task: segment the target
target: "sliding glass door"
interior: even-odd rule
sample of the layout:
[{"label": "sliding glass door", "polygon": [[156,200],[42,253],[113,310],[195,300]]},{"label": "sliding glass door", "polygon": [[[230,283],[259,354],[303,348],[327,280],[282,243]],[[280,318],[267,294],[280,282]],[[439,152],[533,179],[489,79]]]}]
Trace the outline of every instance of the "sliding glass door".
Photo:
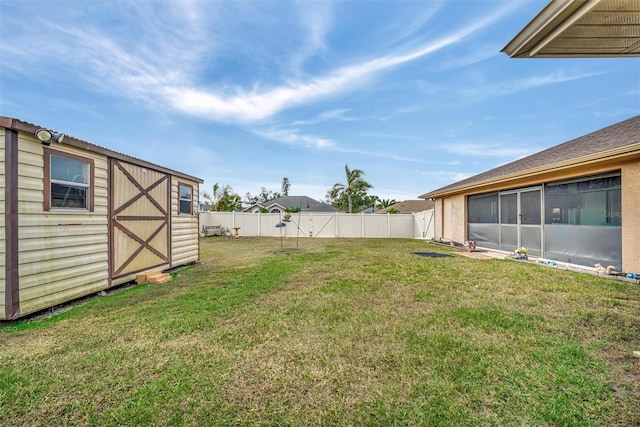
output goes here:
[{"label": "sliding glass door", "polygon": [[506,192],[499,193],[500,219],[500,249],[511,252],[520,247],[524,247],[528,249],[530,255],[540,256],[542,247],[542,201],[540,188],[530,188]]}]

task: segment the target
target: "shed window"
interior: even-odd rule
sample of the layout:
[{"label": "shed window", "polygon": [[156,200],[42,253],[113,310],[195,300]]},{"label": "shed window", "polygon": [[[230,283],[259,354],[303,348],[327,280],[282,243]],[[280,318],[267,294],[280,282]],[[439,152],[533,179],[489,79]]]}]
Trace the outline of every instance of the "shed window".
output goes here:
[{"label": "shed window", "polygon": [[45,211],[56,210],[93,210],[92,198],[93,190],[92,186],[94,165],[93,160],[68,153],[45,149],[45,198],[43,207]]},{"label": "shed window", "polygon": [[193,187],[189,185],[179,184],[179,214],[192,214],[193,206]]}]

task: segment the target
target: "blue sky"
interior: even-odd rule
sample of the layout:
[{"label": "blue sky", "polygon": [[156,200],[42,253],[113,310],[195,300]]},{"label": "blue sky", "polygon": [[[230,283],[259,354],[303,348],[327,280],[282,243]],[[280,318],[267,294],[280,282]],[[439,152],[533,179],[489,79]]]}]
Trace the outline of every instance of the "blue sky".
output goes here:
[{"label": "blue sky", "polygon": [[239,195],[258,194],[261,187],[280,192],[282,177],[291,180],[290,195],[306,195],[322,200],[335,182],[344,182],[344,166],[361,169],[378,197],[404,200],[601,128],[640,113],[640,62],[636,59],[512,59],[499,51],[545,6],[547,0],[333,1],[64,0],[0,0],[0,114],[24,120],[205,179],[200,191],[210,191],[213,183],[230,184]]}]

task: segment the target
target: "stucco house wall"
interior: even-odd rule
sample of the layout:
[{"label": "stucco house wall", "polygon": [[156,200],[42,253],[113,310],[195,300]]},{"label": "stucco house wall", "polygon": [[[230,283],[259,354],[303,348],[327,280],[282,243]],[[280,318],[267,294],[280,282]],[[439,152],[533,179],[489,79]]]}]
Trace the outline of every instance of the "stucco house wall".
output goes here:
[{"label": "stucco house wall", "polygon": [[622,167],[622,203],[623,211],[621,212],[622,218],[622,257],[623,268],[629,271],[636,272],[640,272],[640,161],[627,164]]},{"label": "stucco house wall", "polygon": [[[621,238],[617,252],[621,252],[620,265],[615,266],[623,271],[640,273],[640,219],[640,115],[541,152],[422,195],[435,201],[435,236],[458,242],[469,240],[467,213],[469,196],[537,187],[541,190],[543,204],[546,185],[569,180],[585,180],[610,175],[620,177],[620,193],[621,211],[606,212],[607,216],[621,219],[606,226],[594,231],[594,237],[599,232],[606,236],[616,229],[620,230]],[[543,208],[541,228],[543,235],[541,252],[544,257],[544,243],[550,241],[552,227],[545,223]],[[576,241],[576,245],[599,245],[606,249],[607,241]],[[573,235],[581,237],[576,227]]]}]

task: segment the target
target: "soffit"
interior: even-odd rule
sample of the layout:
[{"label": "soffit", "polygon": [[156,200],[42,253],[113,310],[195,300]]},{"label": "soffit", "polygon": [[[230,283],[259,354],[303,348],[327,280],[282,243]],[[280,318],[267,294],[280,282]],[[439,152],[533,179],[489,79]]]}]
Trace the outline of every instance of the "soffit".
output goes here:
[{"label": "soffit", "polygon": [[640,56],[640,0],[553,0],[528,24],[520,32],[502,51],[513,58],[553,57],[631,57]]}]

